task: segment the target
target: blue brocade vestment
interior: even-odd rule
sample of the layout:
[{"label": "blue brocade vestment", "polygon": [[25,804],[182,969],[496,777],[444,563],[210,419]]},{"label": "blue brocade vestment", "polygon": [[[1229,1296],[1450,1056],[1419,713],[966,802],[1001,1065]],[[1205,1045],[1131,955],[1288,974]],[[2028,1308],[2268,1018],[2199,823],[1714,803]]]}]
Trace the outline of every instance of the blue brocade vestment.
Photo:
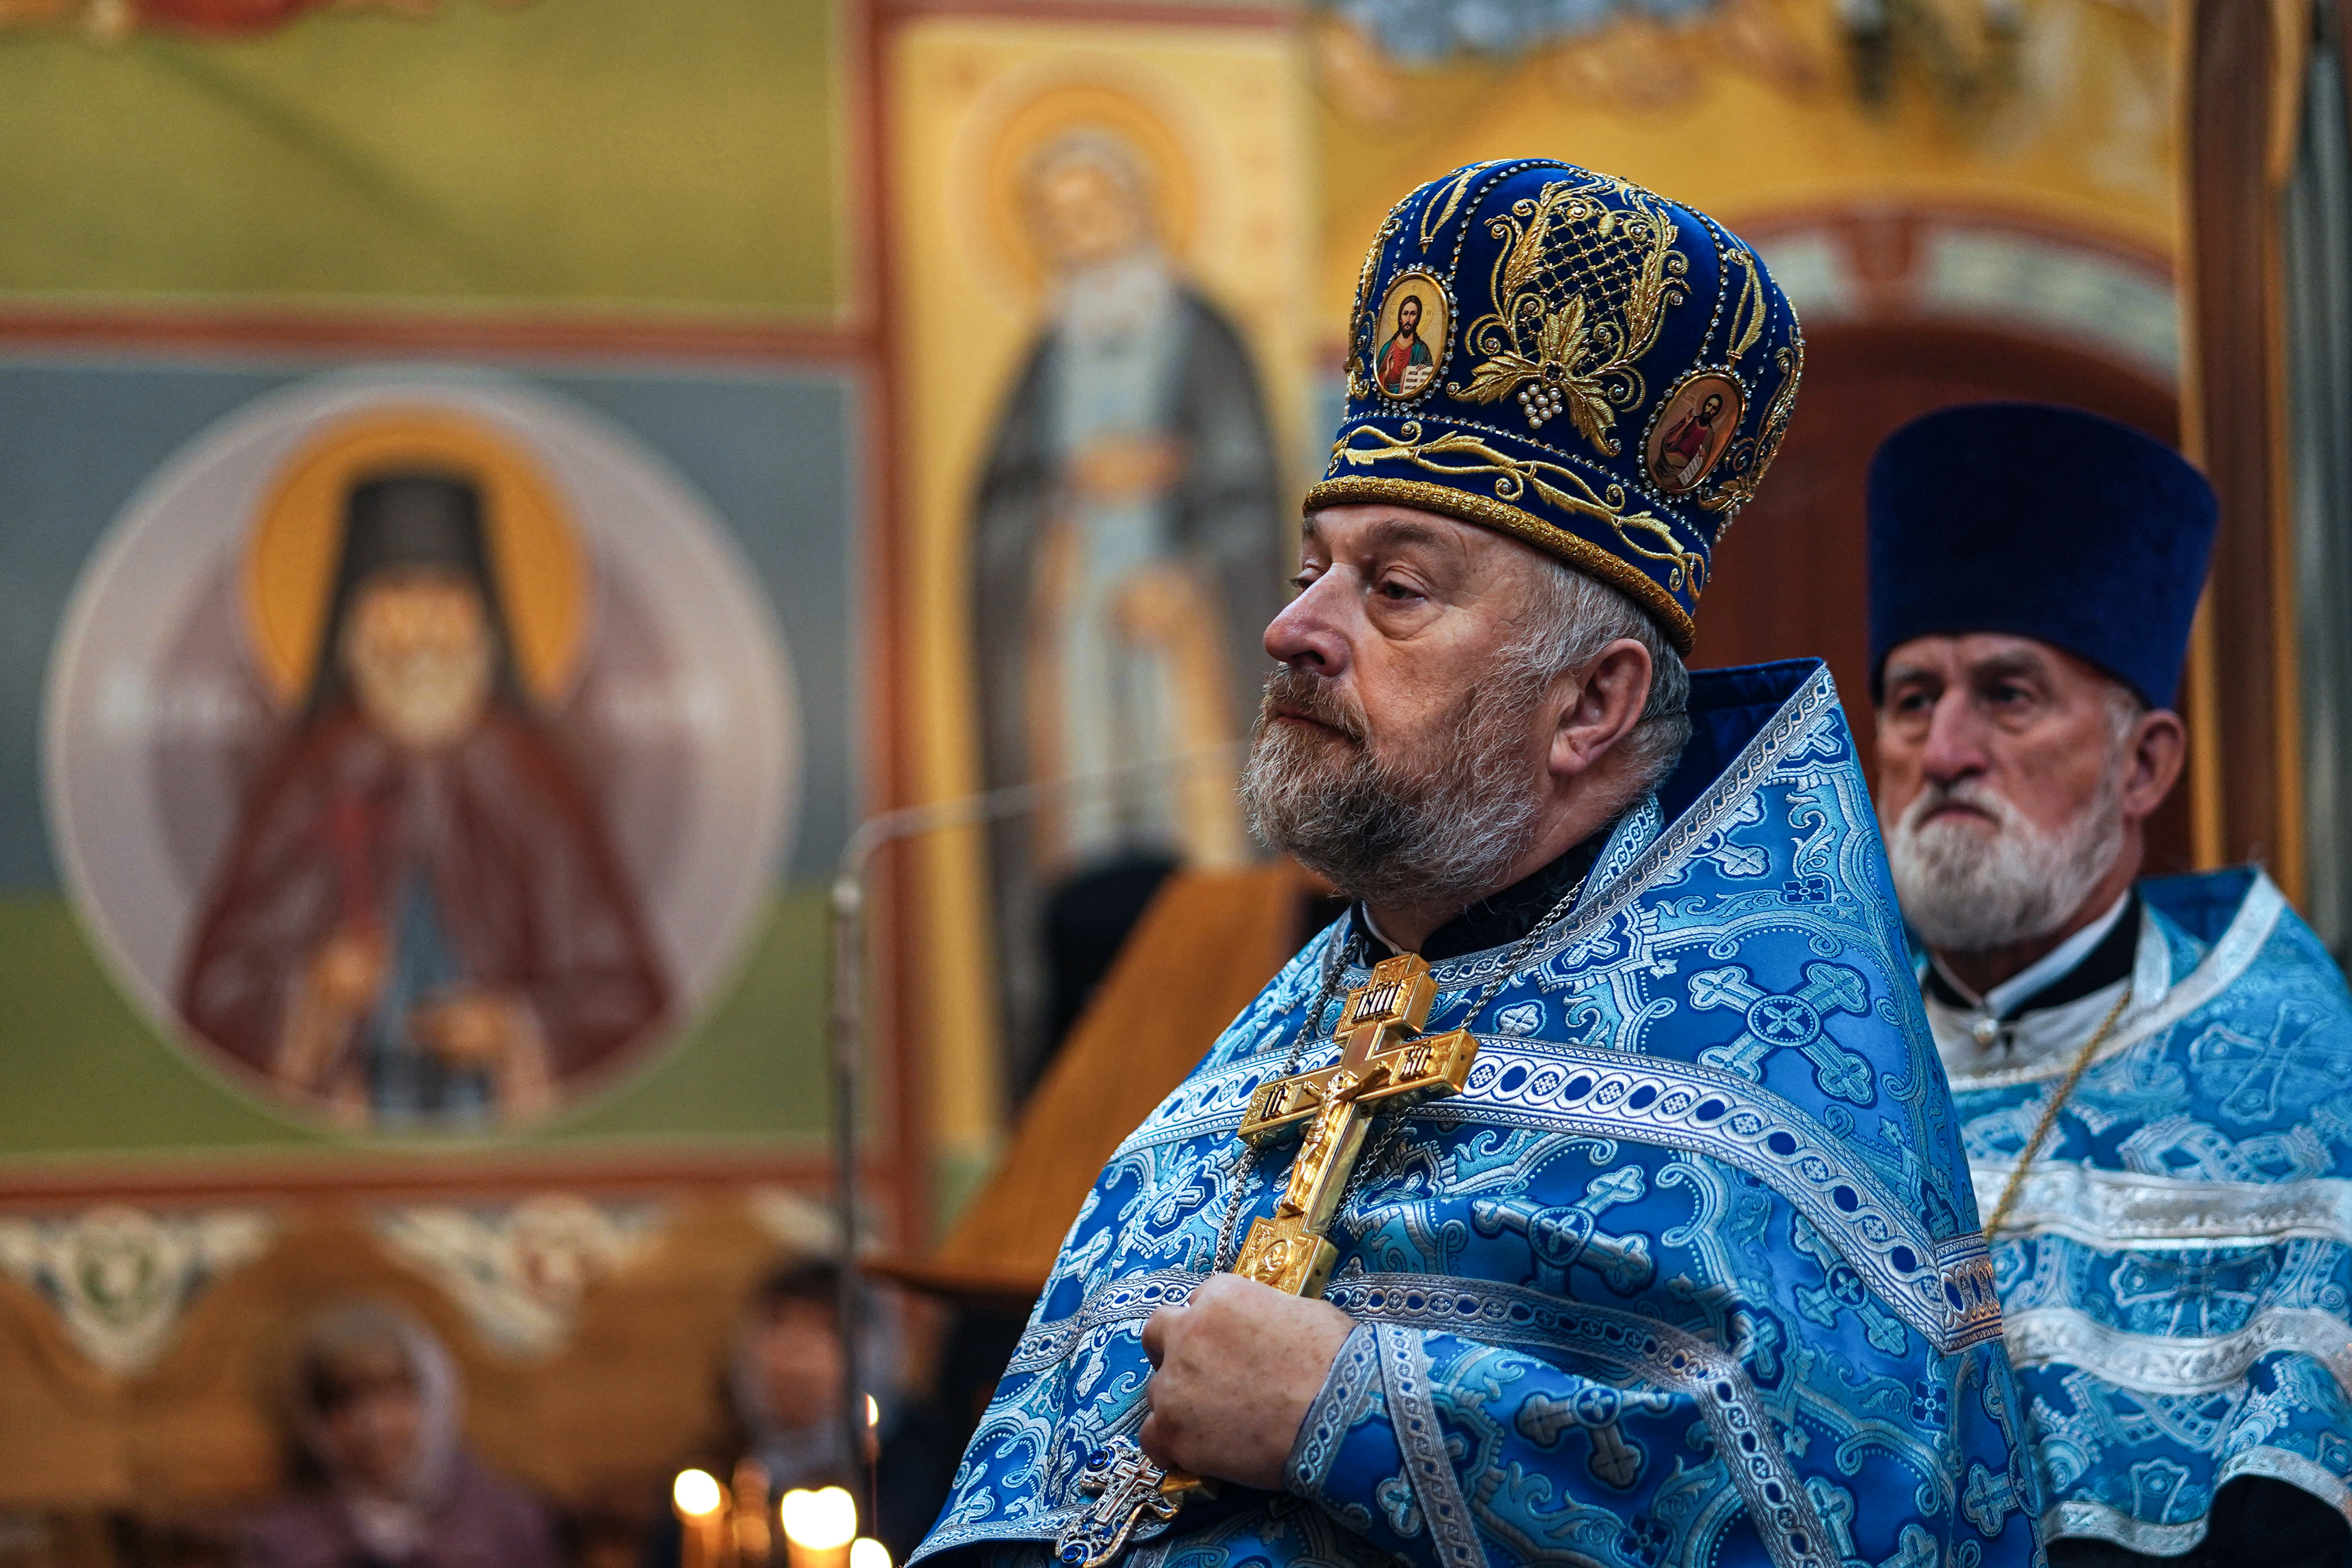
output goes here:
[{"label": "blue brocade vestment", "polygon": [[[2170,1557],[2200,1543],[2217,1488],[2241,1475],[2284,1481],[2352,1513],[2352,998],[2328,954],[2269,880],[2243,870],[2141,883],[2143,921],[2128,1003],[2061,1112],[1992,1251],[2053,1537],[2084,1535]],[[2062,1048],[1955,1070],[1955,1095],[1980,1199],[1995,1205],[2053,1092],[2094,1030],[2088,1023]]]},{"label": "blue brocade vestment", "polygon": [[[1863,775],[1827,670],[1808,661],[1693,675],[1693,740],[1675,775],[1620,823],[1572,912],[1541,936],[1475,1020],[1480,1052],[1463,1092],[1377,1124],[1331,1233],[1339,1259],[1326,1297],[1359,1322],[1296,1438],[1283,1495],[1227,1487],[1129,1550],[1133,1568],[1412,1563],[1423,1568],[1525,1564],[2024,1564],[2037,1560],[2038,1495],[2018,1434],[2019,1406],[1950,1099],[1925,1024]],[[1138,1336],[1151,1311],[1180,1301],[1212,1269],[1238,1183],[1236,1237],[1273,1206],[1295,1142],[1246,1162],[1233,1135],[1254,1087],[1283,1067],[1318,998],[1343,921],[1287,966],[1113,1155],[1082,1208],[921,1557],[976,1546],[996,1562],[1040,1564],[1089,1500],[1076,1483],[1089,1453],[1141,1426],[1149,1367]],[[1452,1029],[1510,956],[1500,948],[1437,964],[1430,1031]],[[1299,1065],[1328,1064],[1338,1043],[1308,1041]]]}]

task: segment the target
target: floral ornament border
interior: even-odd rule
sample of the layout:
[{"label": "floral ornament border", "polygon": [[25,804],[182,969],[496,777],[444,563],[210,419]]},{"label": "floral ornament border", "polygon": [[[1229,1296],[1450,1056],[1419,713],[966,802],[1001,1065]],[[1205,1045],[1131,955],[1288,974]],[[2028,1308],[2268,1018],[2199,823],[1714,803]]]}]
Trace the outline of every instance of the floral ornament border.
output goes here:
[{"label": "floral ornament border", "polygon": [[213,1282],[265,1255],[278,1233],[277,1222],[262,1210],[238,1207],[160,1215],[123,1204],[104,1204],[65,1217],[0,1216],[0,1270],[37,1292],[54,1310],[74,1347],[101,1372],[124,1379],[146,1372],[162,1359],[193,1304]]},{"label": "floral ornament border", "polygon": [[[1489,234],[1507,242],[1496,256],[1490,286],[1494,309],[1472,322],[1463,340],[1465,351],[1485,355],[1466,383],[1448,383],[1447,392],[1469,402],[1497,403],[1516,392],[1531,430],[1564,410],[1581,435],[1606,457],[1619,455],[1622,443],[1612,437],[1619,412],[1638,407],[1647,385],[1635,365],[1654,343],[1667,307],[1686,300],[1687,257],[1675,248],[1680,231],[1662,202],[1621,180],[1598,174],[1586,182],[1556,181],[1489,221]],[[1646,244],[1621,319],[1593,312],[1580,293],[1552,308],[1534,282],[1548,256],[1550,234],[1558,226],[1587,223],[1604,237],[1620,225]],[[1627,214],[1596,199],[1602,192],[1615,194],[1634,210]]]},{"label": "floral ornament border", "polygon": [[[1333,448],[1333,466],[1366,467],[1381,462],[1402,462],[1452,480],[1493,473],[1497,500],[1517,505],[1532,490],[1537,497],[1564,511],[1606,521],[1631,552],[1668,566],[1666,588],[1673,591],[1687,587],[1695,599],[1704,591],[1707,561],[1676,538],[1670,523],[1651,511],[1628,511],[1624,486],[1614,482],[1601,489],[1566,465],[1513,456],[1472,435],[1454,430],[1426,439],[1420,420],[1406,422],[1393,436],[1371,424],[1359,424],[1346,432]],[[1653,538],[1663,549],[1653,549],[1633,536],[1637,533]],[[1368,436],[1377,444],[1370,449],[1355,445],[1358,436]]]}]

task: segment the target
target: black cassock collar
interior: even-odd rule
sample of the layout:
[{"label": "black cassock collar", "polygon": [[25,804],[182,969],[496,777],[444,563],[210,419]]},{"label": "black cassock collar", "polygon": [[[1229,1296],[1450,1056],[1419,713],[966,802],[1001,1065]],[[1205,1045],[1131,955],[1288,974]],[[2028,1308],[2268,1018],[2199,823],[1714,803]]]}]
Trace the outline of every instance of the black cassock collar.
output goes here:
[{"label": "black cassock collar", "polygon": [[[1433,964],[1509,944],[1528,935],[1591,870],[1617,823],[1613,821],[1528,876],[1465,908],[1437,929],[1420,946],[1420,956]],[[1359,903],[1350,911],[1351,931],[1375,957],[1388,956],[1396,950],[1375,933]]]},{"label": "black cassock collar", "polygon": [[[2071,1003],[2131,976],[2135,967],[2142,918],[2141,900],[2136,890],[2106,935],[2071,969],[2011,1007],[2000,1021],[2010,1022],[2025,1014]],[[1945,977],[1937,964],[1930,960],[1926,966],[1925,991],[1941,1004],[1959,1011],[1981,1009],[1982,1002],[1965,996]]]}]

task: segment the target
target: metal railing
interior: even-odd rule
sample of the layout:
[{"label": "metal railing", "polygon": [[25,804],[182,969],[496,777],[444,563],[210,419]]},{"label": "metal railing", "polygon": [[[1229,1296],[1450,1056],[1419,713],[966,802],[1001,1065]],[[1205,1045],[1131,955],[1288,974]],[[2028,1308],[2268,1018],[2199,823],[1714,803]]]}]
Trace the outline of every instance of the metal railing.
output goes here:
[{"label": "metal railing", "polygon": [[[857,1325],[862,1312],[856,1242],[858,1218],[857,1079],[863,1058],[866,988],[865,926],[868,877],[880,851],[908,840],[1021,816],[1137,779],[1171,788],[1197,772],[1237,765],[1247,750],[1244,740],[1089,774],[1022,784],[878,814],[857,824],[841,851],[831,891],[831,981],[830,1046],[843,1377],[841,1417],[848,1455],[865,1455],[868,1431]],[[871,1523],[872,1478],[869,1470],[866,1504]]]}]

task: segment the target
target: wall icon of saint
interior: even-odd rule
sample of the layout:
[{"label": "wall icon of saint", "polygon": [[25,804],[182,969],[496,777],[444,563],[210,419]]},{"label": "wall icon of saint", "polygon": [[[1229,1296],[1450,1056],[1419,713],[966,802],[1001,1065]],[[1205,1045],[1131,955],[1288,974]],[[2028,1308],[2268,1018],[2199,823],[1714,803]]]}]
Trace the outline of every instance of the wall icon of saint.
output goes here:
[{"label": "wall icon of saint", "polygon": [[597,802],[521,689],[484,535],[479,486],[467,475],[398,470],[362,477],[349,489],[331,591],[299,720],[254,789],[190,948],[179,994],[183,1019],[211,1043],[354,1124],[514,1121],[550,1110],[557,1080],[600,1065],[661,1019],[669,990],[629,878],[606,839]]},{"label": "wall icon of saint", "polygon": [[[986,786],[1093,775],[1198,752],[1246,736],[1264,676],[1263,628],[1279,604],[1284,545],[1273,438],[1252,358],[1232,319],[1187,279],[1164,246],[1154,205],[1154,171],[1134,141],[1111,127],[1076,123],[1042,140],[1019,178],[1022,227],[1048,279],[1045,316],[994,424],[975,499],[972,622]],[[1245,852],[1230,773],[1132,778],[995,830],[991,846],[1009,1077],[1018,1090],[1031,1082],[1072,1005],[1040,936],[1048,927],[1096,932],[1132,918],[1150,883],[1173,864],[1229,862]]]},{"label": "wall icon of saint", "polygon": [[87,569],[52,657],[46,740],[50,825],[76,908],[124,988],[173,1040],[268,1103],[346,1129],[416,1136],[492,1131],[540,1119],[645,1063],[713,995],[769,904],[795,791],[797,725],[790,672],[772,613],[716,518],[625,434],[530,387],[469,373],[328,377],[270,396],[194,441],[133,502]]}]

